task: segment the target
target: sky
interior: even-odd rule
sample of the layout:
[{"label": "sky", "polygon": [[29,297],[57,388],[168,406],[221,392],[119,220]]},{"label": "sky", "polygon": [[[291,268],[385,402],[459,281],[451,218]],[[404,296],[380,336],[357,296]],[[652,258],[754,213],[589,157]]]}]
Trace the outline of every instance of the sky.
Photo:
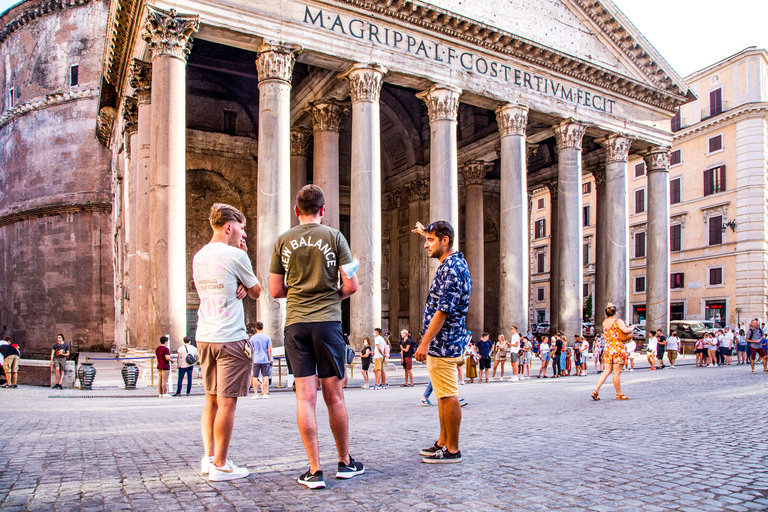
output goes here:
[{"label": "sky", "polygon": [[[684,77],[738,52],[749,46],[768,49],[768,30],[764,27],[768,16],[768,0],[730,0],[726,2],[719,0],[612,0],[616,4],[680,76]],[[0,0],[0,13],[15,4],[17,0]]]}]

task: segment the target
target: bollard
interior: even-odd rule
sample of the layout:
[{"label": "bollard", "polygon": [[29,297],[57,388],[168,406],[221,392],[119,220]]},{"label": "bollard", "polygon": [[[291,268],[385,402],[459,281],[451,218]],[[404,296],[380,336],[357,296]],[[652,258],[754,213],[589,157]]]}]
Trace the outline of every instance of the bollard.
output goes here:
[{"label": "bollard", "polygon": [[349,362],[350,373],[349,377],[352,378],[354,378],[354,358],[353,360],[350,364]]},{"label": "bollard", "polygon": [[286,387],[282,385],[282,358],[278,356],[278,383],[277,388],[283,388]]},{"label": "bollard", "polygon": [[150,367],[150,374],[151,382],[149,386],[147,387],[153,387],[155,386],[154,381],[154,366],[155,356],[151,356]]}]

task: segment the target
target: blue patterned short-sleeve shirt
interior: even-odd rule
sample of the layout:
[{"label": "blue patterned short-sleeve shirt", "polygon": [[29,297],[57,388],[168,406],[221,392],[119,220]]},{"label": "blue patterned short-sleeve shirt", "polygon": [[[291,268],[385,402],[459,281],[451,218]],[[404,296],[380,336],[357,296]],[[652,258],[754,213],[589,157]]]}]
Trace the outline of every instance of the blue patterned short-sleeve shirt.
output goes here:
[{"label": "blue patterned short-sleeve shirt", "polygon": [[468,311],[472,281],[466,261],[461,253],[456,252],[445,258],[438,268],[434,279],[431,283],[423,317],[423,329],[425,333],[437,310],[448,313],[446,320],[441,329],[429,346],[428,352],[429,356],[449,358],[463,356],[472,335],[466,331],[465,319]]}]

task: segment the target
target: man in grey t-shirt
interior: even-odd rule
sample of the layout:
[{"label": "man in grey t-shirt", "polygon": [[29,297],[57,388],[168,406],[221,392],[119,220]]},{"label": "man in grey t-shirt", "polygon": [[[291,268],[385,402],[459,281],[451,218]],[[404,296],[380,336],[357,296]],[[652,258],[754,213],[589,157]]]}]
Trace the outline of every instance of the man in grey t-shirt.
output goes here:
[{"label": "man in grey t-shirt", "polygon": [[765,349],[761,345],[764,332],[758,325],[758,319],[756,318],[751,321],[750,326],[746,333],[746,339],[748,343],[749,351],[749,355],[752,373],[756,373],[755,368],[755,359],[756,355],[760,355],[762,359],[762,363],[764,368],[764,373],[768,373],[768,357]]}]

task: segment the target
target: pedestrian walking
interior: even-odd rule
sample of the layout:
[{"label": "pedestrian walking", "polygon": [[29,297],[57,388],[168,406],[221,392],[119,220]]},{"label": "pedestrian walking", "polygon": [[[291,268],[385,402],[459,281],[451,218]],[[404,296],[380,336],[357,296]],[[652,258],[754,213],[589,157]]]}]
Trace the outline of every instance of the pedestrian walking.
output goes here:
[{"label": "pedestrian walking", "polygon": [[539,345],[539,356],[541,359],[541,366],[537,378],[547,378],[546,372],[550,359],[550,349],[549,338],[545,335]]},{"label": "pedestrian walking", "polygon": [[[352,268],[356,269],[347,241],[339,231],[322,224],[325,208],[325,199],[322,189],[315,185],[306,185],[298,193],[294,210],[299,219],[299,225],[280,235],[276,242],[269,270],[269,291],[273,298],[286,298],[285,347],[288,364],[295,378],[297,406],[297,425],[311,467],[297,478],[300,484],[313,489],[324,488],[325,484],[319,454],[316,414],[317,389],[318,379],[322,384],[322,396],[328,410],[329,422],[336,446],[338,458],[336,478],[347,479],[365,473],[364,465],[351,457],[349,449],[349,422],[343,389],[347,351],[341,324],[342,316],[341,302],[358,290],[357,276]],[[377,338],[381,338],[381,329],[376,328]]]},{"label": "pedestrian walking", "polygon": [[593,371],[598,372],[603,372],[602,363],[602,336],[599,335],[594,338],[592,351],[593,353],[594,365]]},{"label": "pedestrian walking", "polygon": [[201,474],[207,474],[211,481],[232,480],[247,477],[250,470],[235,465],[227,456],[233,429],[238,396],[247,396],[252,373],[252,363],[242,299],[247,296],[254,300],[260,296],[261,286],[254,274],[247,252],[245,227],[246,219],[237,208],[217,202],[211,208],[209,220],[213,233],[211,240],[193,257],[193,277],[200,300],[196,334],[205,394],[205,402],[201,418],[202,437],[205,452],[201,461]]},{"label": "pedestrian walking", "polygon": [[521,343],[522,345],[520,350],[518,363],[519,369],[519,380],[530,380],[530,367],[532,356],[532,343],[526,338],[522,338]]},{"label": "pedestrian walking", "polygon": [[511,336],[508,344],[509,346],[510,358],[513,375],[510,379],[510,381],[519,381],[519,355],[521,344],[521,338],[517,331],[518,329],[516,325],[511,326]]},{"label": "pedestrian walking", "polygon": [[269,399],[269,379],[272,373],[272,363],[273,359],[271,338],[263,332],[263,322],[256,322],[256,333],[250,338],[249,342],[252,348],[252,385],[254,392],[253,399]]},{"label": "pedestrian walking", "polygon": [[741,365],[746,364],[747,360],[746,356],[748,347],[744,329],[740,329],[738,333],[736,346],[737,354],[737,365]]},{"label": "pedestrian walking", "polygon": [[579,348],[581,355],[581,362],[582,370],[581,375],[584,376],[588,375],[587,360],[589,348],[589,343],[586,338],[582,336],[581,343]]},{"label": "pedestrian walking", "polygon": [[425,228],[418,222],[414,231],[426,238],[425,247],[428,257],[438,259],[440,263],[431,284],[424,312],[423,326],[425,332],[415,356],[418,361],[426,361],[439,406],[440,432],[438,439],[432,446],[421,451],[425,463],[456,463],[462,460],[459,442],[460,428],[462,416],[461,405],[458,396],[458,376],[457,363],[462,358],[471,335],[467,332],[465,321],[468,310],[472,283],[467,264],[462,254],[453,251],[454,229],[447,221],[436,221]]},{"label": "pedestrian walking", "polygon": [[635,353],[637,346],[637,344],[632,337],[626,345],[628,361],[627,365],[625,365],[625,368],[629,367],[629,372],[634,372],[634,363]]},{"label": "pedestrian walking", "polygon": [[467,372],[466,376],[469,381],[468,383],[470,384],[474,383],[474,379],[478,377],[478,372],[479,358],[474,343],[470,342],[467,349],[465,355]]},{"label": "pedestrian walking", "polygon": [[680,348],[681,341],[677,335],[677,331],[672,331],[671,335],[667,340],[666,351],[667,349],[667,357],[670,363],[670,368],[673,369],[675,368],[675,363],[678,356],[678,352]]},{"label": "pedestrian walking", "polygon": [[600,400],[599,395],[599,390],[610,374],[613,373],[613,383],[615,388],[617,400],[629,400],[630,398],[622,393],[621,388],[620,375],[623,367],[627,361],[627,354],[625,346],[620,337],[620,333],[629,334],[633,331],[631,327],[626,325],[623,320],[615,318],[617,310],[614,305],[609,303],[605,309],[606,318],[603,322],[603,334],[606,340],[606,347],[603,356],[603,361],[605,365],[605,369],[599,378],[595,389],[590,396],[595,400]]},{"label": "pedestrian walking", "polygon": [[187,379],[186,395],[190,397],[191,393],[192,380],[194,365],[199,359],[199,355],[195,346],[191,345],[191,337],[184,337],[182,344],[177,351],[177,360],[178,376],[175,396],[181,396],[181,392],[185,376]]},{"label": "pedestrian walking", "polygon": [[734,346],[734,333],[729,327],[725,327],[721,344],[720,349],[722,353],[723,364],[730,366],[732,362],[732,354]]},{"label": "pedestrian walking", "polygon": [[758,319],[756,318],[751,321],[750,327],[746,332],[745,336],[749,349],[749,357],[751,368],[751,373],[756,373],[755,366],[755,359],[757,355],[760,355],[764,370],[764,373],[768,373],[768,353],[763,344],[764,330],[758,326]]},{"label": "pedestrian walking", "polygon": [[368,371],[371,363],[372,357],[372,353],[371,342],[370,338],[367,336],[363,338],[363,346],[361,350],[361,369],[364,381],[362,388],[365,389],[369,389],[369,376]]},{"label": "pedestrian walking", "polygon": [[400,334],[401,360],[405,375],[405,381],[402,387],[409,387],[413,386],[412,361],[413,354],[415,353],[415,345],[409,334],[408,330],[403,329]]},{"label": "pedestrian walking", "polygon": [[388,388],[386,377],[386,356],[388,344],[381,335],[381,330],[377,327],[374,331],[374,353],[373,358],[374,362],[375,384],[373,388],[375,390]]},{"label": "pedestrian walking", "polygon": [[667,366],[664,365],[663,358],[666,351],[667,341],[661,329],[656,330],[657,346],[657,358],[659,365],[659,369],[663,369]]},{"label": "pedestrian walking", "polygon": [[650,365],[650,371],[654,371],[656,368],[657,341],[657,338],[654,332],[649,340],[646,348],[647,358]]},{"label": "pedestrian walking", "polygon": [[169,376],[170,378],[171,362],[170,351],[167,345],[169,337],[165,335],[160,337],[160,345],[157,347],[155,352],[157,360],[158,380],[158,389],[159,397],[162,398],[170,397],[168,390]]},{"label": "pedestrian walking", "polygon": [[[503,335],[504,334],[499,334],[494,349],[494,364],[491,379],[495,380],[497,369],[500,365],[500,380],[504,380],[504,369],[507,356],[507,351],[508,345]],[[483,337],[489,336],[487,333],[483,333]]]},{"label": "pedestrian walking", "polygon": [[57,334],[57,342],[53,345],[51,353],[51,365],[55,373],[55,383],[52,388],[55,389],[63,389],[62,384],[65,372],[66,365],[66,361],[70,354],[70,346],[65,341],[63,334]]}]

